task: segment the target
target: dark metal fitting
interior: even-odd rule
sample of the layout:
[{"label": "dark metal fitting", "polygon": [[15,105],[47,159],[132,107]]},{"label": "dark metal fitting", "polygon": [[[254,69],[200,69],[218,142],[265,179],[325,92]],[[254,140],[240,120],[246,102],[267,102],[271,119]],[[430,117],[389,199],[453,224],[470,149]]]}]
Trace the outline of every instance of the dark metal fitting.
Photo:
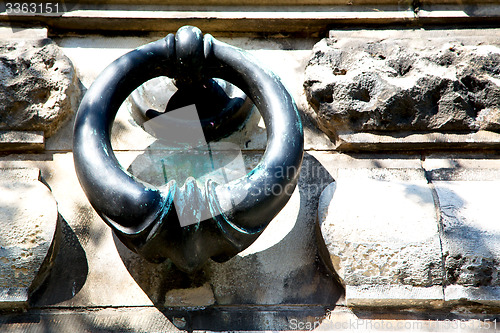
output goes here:
[{"label": "dark metal fitting", "polygon": [[[163,39],[138,48],[117,59],[102,72],[85,94],[78,111],[74,127],[73,150],[76,172],[82,187],[93,208],[127,247],[153,262],[159,262],[168,258],[182,270],[190,272],[200,268],[210,258],[219,261],[226,261],[252,244],[288,201],[297,183],[303,156],[303,132],[299,114],[292,98],[277,76],[264,68],[247,52],[216,40],[209,35],[202,36],[198,28],[182,27],[175,37],[170,35]],[[207,79],[218,78],[231,82],[247,94],[263,117],[266,127],[268,140],[265,152],[259,164],[245,176],[222,185],[210,180],[201,187],[191,178],[180,188],[174,179],[160,187],[139,181],[121,167],[112,149],[110,139],[112,125],[120,105],[134,90],[145,82],[158,76],[176,77],[187,68],[190,72],[194,69]],[[182,227],[181,219],[187,216],[195,222]],[[221,118],[221,123],[231,122],[233,118]]]}]

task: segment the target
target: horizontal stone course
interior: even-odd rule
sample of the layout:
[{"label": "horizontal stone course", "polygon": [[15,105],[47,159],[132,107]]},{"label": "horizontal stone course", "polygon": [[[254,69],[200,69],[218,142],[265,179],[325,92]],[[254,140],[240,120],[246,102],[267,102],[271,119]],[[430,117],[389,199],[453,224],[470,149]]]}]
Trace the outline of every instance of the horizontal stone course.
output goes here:
[{"label": "horizontal stone course", "polygon": [[0,106],[0,130],[6,131],[10,130],[23,131],[42,131],[47,138],[53,135],[57,130],[77,109],[80,97],[80,89],[78,79],[72,64],[57,45],[50,38],[40,38],[37,31],[33,31],[33,37],[19,40],[15,33],[0,42],[0,98],[2,102]]},{"label": "horizontal stone course", "polygon": [[[43,326],[56,329],[99,328],[110,331],[117,327],[139,329],[175,330],[174,324],[181,328],[214,329],[242,327],[256,329],[294,329],[299,322],[311,325],[321,321],[326,328],[335,328],[339,318],[332,316],[331,321],[323,320],[326,311],[308,313],[319,302],[342,304],[335,294],[334,276],[321,271],[313,232],[319,193],[336,179],[338,187],[332,196],[347,194],[328,214],[330,220],[343,219],[341,238],[334,232],[331,244],[337,243],[336,250],[355,245],[350,253],[337,251],[334,264],[338,267],[356,259],[350,270],[338,269],[346,286],[348,304],[358,307],[404,307],[438,307],[474,302],[496,306],[500,297],[495,285],[475,286],[468,267],[474,264],[475,269],[482,269],[473,260],[461,262],[449,257],[444,258],[437,239],[444,239],[440,232],[435,187],[438,181],[446,181],[458,186],[457,181],[483,181],[496,179],[500,167],[496,154],[478,152],[453,156],[449,154],[430,155],[425,151],[409,153],[342,153],[326,151],[330,146],[309,145],[298,192],[256,245],[227,264],[210,263],[206,268],[206,275],[189,277],[176,271],[168,262],[162,265],[150,264],[124,249],[88,204],[74,173],[71,153],[62,152],[71,149],[71,126],[68,125],[49,139],[52,152],[45,154],[1,155],[0,166],[32,166],[40,169],[58,201],[61,217],[65,222],[63,247],[48,285],[33,305],[41,310],[33,309],[17,317],[0,316],[0,324],[20,329]],[[153,145],[140,128],[129,121],[126,111],[119,115],[114,141],[118,160],[135,175],[157,184],[164,182],[161,159],[166,159],[175,153]],[[235,141],[241,146],[246,167],[253,167],[258,163],[265,147],[265,140],[259,118]],[[98,72],[106,49],[77,47],[79,42],[74,42],[65,50],[81,54]],[[300,72],[303,55],[292,65],[277,56],[288,51],[255,52],[262,58],[272,58],[274,63],[285,63]],[[436,263],[446,263],[463,284],[447,284],[447,277]],[[474,202],[474,192],[483,191],[485,195],[496,192],[484,182],[468,194],[470,201]],[[369,318],[357,309],[346,314],[350,319]],[[201,325],[194,313],[205,309],[208,313]],[[287,82],[301,82],[293,72]],[[369,250],[384,251],[390,255],[380,256]],[[169,308],[163,313],[152,304]],[[490,206],[486,208],[488,216],[495,216]],[[363,229],[357,234],[349,233],[350,229]],[[482,253],[479,248],[467,260]],[[215,320],[227,321],[230,325],[223,326]],[[117,39],[114,43],[116,53],[120,52]],[[358,226],[354,218],[365,219]],[[485,269],[492,268],[491,262],[486,261]],[[20,293],[5,290],[12,297]],[[110,39],[101,38],[101,47]],[[262,315],[251,314],[260,308]],[[396,269],[390,265],[394,262],[400,266]],[[276,306],[279,302],[293,305]],[[433,260],[421,260],[429,255]],[[86,45],[94,45],[85,38]]]},{"label": "horizontal stone course", "polygon": [[441,307],[443,303],[444,295],[442,286],[438,285],[430,287],[418,287],[406,285],[372,285],[370,286],[364,285],[362,286],[346,286],[346,294],[349,305],[357,307]]},{"label": "horizontal stone course", "polygon": [[403,133],[382,134],[362,133],[338,134],[337,138],[335,141],[336,149],[342,151],[370,151],[425,150],[463,150],[486,149],[498,149],[500,146],[500,134],[488,131],[477,131],[479,132],[465,134],[447,133],[426,133],[418,134],[409,132]]},{"label": "horizontal stone course", "polygon": [[[325,189],[320,200],[318,217],[323,237],[333,264],[346,286],[346,299],[349,304],[365,304],[361,291],[365,288],[371,289],[373,299],[373,290],[377,288],[387,290],[400,290],[416,287],[415,291],[442,286],[441,254],[437,220],[432,191],[422,170],[414,169],[340,169],[334,182]],[[409,292],[404,296],[397,291],[379,294],[379,300],[372,304],[393,303],[398,299],[408,299]]]},{"label": "horizontal stone course", "polygon": [[11,308],[26,307],[31,293],[38,288],[47,276],[57,250],[58,238],[57,228],[58,220],[57,204],[49,189],[37,179],[40,173],[39,169],[30,168],[26,169],[0,169],[0,224],[2,232],[0,236],[0,308]]},{"label": "horizontal stone course", "polygon": [[333,25],[346,25],[357,26],[367,24],[385,27],[389,24],[435,24],[452,23],[475,24],[496,23],[500,15],[500,11],[494,0],[475,1],[473,6],[464,6],[462,2],[444,0],[438,1],[420,1],[417,8],[412,8],[412,2],[363,0],[350,2],[344,0],[322,1],[315,0],[297,1],[279,1],[275,2],[263,1],[205,1],[200,0],[186,4],[179,1],[166,3],[161,1],[149,2],[138,10],[138,2],[119,1],[97,5],[94,3],[85,5],[79,2],[77,8],[71,7],[75,2],[65,3],[68,9],[74,9],[62,15],[20,15],[0,15],[0,20],[5,22],[32,23],[35,16],[38,24],[43,24],[60,33],[79,31],[83,33],[91,31],[131,32],[158,31],[174,31],[187,22],[217,35],[230,35],[241,34],[253,36],[271,35],[283,38],[283,36],[320,36]]},{"label": "horizontal stone course", "polygon": [[45,142],[44,133],[39,131],[38,132],[16,131],[0,131],[0,151],[39,151],[45,149]]}]

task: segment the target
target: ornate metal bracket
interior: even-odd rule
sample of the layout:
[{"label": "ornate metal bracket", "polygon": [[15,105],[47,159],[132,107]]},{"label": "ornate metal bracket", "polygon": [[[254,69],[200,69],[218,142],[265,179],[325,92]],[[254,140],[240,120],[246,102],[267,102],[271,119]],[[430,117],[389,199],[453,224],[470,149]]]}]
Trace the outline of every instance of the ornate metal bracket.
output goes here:
[{"label": "ornate metal bracket", "polygon": [[[131,95],[132,111],[133,118],[141,125],[145,122],[173,110],[190,105],[195,105],[200,119],[192,126],[201,127],[207,141],[215,141],[228,136],[239,129],[250,115],[253,105],[250,99],[242,92],[226,81],[211,78],[201,82],[184,85],[174,82],[178,88],[171,97],[164,93],[168,90],[175,90],[172,84],[167,85],[165,80],[151,84],[147,83],[139,89],[134,90]],[[161,104],[166,104],[165,112],[160,112]]]},{"label": "ornate metal bracket", "polygon": [[[176,35],[170,34],[165,38],[138,48],[119,58],[105,69],[91,86],[82,101],[75,120],[73,151],[76,170],[81,185],[94,209],[127,247],[153,262],[160,262],[169,258],[181,269],[189,272],[198,269],[210,258],[221,262],[229,259],[252,244],[268,224],[285,205],[296,186],[303,155],[303,134],[301,121],[293,99],[275,74],[262,68],[252,56],[242,50],[216,40],[209,34],[203,35],[199,29],[187,26],[179,29]],[[146,81],[157,76],[175,77],[181,85],[207,81],[214,77],[223,79],[237,86],[248,95],[262,115],[266,126],[268,140],[266,150],[258,166],[241,178],[222,185],[210,180],[201,189],[192,178],[181,187],[173,180],[160,187],[138,181],[120,166],[113,152],[110,141],[111,128],[118,108],[131,92]],[[197,219],[197,223],[182,227],[179,221],[185,214]],[[221,125],[232,120],[222,118]]]}]

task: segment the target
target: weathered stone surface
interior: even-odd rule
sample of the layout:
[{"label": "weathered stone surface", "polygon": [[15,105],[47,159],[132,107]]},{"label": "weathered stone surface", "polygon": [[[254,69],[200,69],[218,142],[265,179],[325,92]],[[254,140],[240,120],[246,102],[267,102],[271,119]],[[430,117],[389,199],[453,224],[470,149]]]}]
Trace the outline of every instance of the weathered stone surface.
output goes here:
[{"label": "weathered stone surface", "polygon": [[0,169],[0,224],[2,232],[0,236],[0,307],[8,308],[26,306],[30,293],[36,289],[46,277],[57,251],[57,233],[58,215],[56,202],[50,191],[45,185],[38,181],[39,169]]},{"label": "weathered stone surface", "polygon": [[[318,216],[322,235],[329,253],[330,259],[346,286],[346,299],[349,304],[366,305],[406,305],[410,302],[416,302],[442,299],[442,293],[436,293],[436,285],[441,291],[442,277],[440,244],[436,214],[432,192],[421,170],[403,169],[386,170],[382,169],[339,169],[336,181],[327,187],[321,195]],[[374,299],[373,293],[369,297],[358,290],[386,290],[375,294],[378,299]]]},{"label": "weathered stone surface", "polygon": [[[38,166],[42,171],[43,180],[48,183],[54,196],[57,201],[62,233],[59,252],[56,257],[48,279],[32,298],[33,306],[38,307],[101,307],[112,306],[151,307],[152,303],[131,276],[120,259],[110,228],[102,221],[89,204],[78,181],[74,167],[73,158],[71,153],[44,154],[28,155],[29,161],[9,161],[8,156],[0,165],[13,165],[20,166],[27,165]],[[136,155],[134,152],[125,154]]]},{"label": "weathered stone surface", "polygon": [[[433,181],[435,186],[440,206],[441,221],[443,230],[442,238],[446,284],[453,287],[449,298],[456,298],[460,293],[465,299],[469,293],[473,301],[481,301],[481,294],[485,301],[491,302],[491,294],[498,295],[498,291],[493,289],[497,288],[500,283],[499,267],[500,259],[500,228],[498,224],[495,193],[500,186],[500,181],[496,180],[480,181]],[[500,304],[500,300],[496,299],[497,305]]]},{"label": "weathered stone surface", "polygon": [[80,96],[80,89],[75,71],[70,61],[50,38],[31,40],[14,40],[0,42],[0,101],[0,130],[44,131],[46,137],[51,136],[68,117],[77,109]]},{"label": "weathered stone surface", "polygon": [[391,38],[381,33],[379,37],[359,38],[341,38],[337,40],[334,36],[320,41],[314,48],[312,57],[306,69],[304,85],[309,102],[315,110],[320,127],[332,137],[343,132],[388,132],[412,131],[467,132],[481,130],[500,131],[500,47],[499,42],[482,44],[482,39],[415,35],[417,32],[407,31],[407,37]]},{"label": "weathered stone surface", "polygon": [[[427,170],[434,168],[452,168],[463,173],[464,168],[479,167],[500,168],[498,154],[493,152],[455,153],[435,153],[431,156],[425,151],[412,154],[400,153],[366,154],[330,152],[314,142],[307,153],[318,161],[311,169],[310,176],[301,181],[300,211],[296,220],[292,221],[298,202],[296,196],[286,208],[289,212],[281,217],[276,225],[252,251],[228,264],[213,264],[207,268],[218,269],[218,279],[211,287],[217,303],[202,309],[186,308],[183,304],[197,304],[187,297],[208,289],[205,284],[214,276],[210,270],[200,276],[191,277],[178,273],[167,263],[160,265],[147,264],[139,258],[129,261],[123,254],[106,226],[90,207],[75,175],[71,153],[71,124],[67,122],[67,136],[59,137],[61,130],[51,137],[53,153],[0,156],[0,167],[39,167],[58,202],[61,218],[67,221],[63,229],[64,240],[48,281],[49,285],[29,312],[0,315],[1,330],[100,331],[167,331],[175,329],[172,322],[186,330],[214,331],[244,329],[293,330],[314,327],[318,321],[325,330],[349,330],[352,326],[372,331],[392,318],[393,329],[406,322],[400,318],[422,318],[425,329],[436,331],[433,320],[429,321],[427,316],[443,319],[463,317],[493,319],[498,313],[497,308],[483,314],[470,306],[438,311],[405,311],[356,308],[353,313],[338,303],[334,310],[347,310],[340,318],[333,315],[324,319],[324,311],[311,313],[311,309],[319,309],[315,302],[323,301],[332,291],[318,273],[317,259],[314,255],[315,240],[311,235],[317,209],[317,199],[305,203],[306,194],[322,190],[324,182],[332,183],[339,168],[419,169],[424,164]],[[120,163],[137,175],[163,180],[161,158],[167,162],[170,153],[158,150],[149,162],[144,160],[150,152],[139,151],[151,145],[153,140],[141,137],[143,130],[132,126],[126,110],[120,110],[113,135],[120,136],[113,144]],[[82,78],[86,76],[89,84],[107,63],[128,50],[132,38],[118,37],[71,37],[72,43],[64,49],[67,54],[78,55],[80,61],[74,61]],[[350,305],[355,297],[357,304],[380,305],[382,294],[385,304],[415,304],[415,298],[425,305],[440,297],[439,288],[388,285],[375,287],[347,286]],[[280,72],[290,71],[287,83],[303,83],[300,71],[280,54],[287,53],[293,61],[295,51],[269,52],[269,41],[244,39],[243,47],[263,48],[257,56],[273,62],[273,69],[281,65]],[[493,300],[496,296],[494,287],[466,287],[451,285],[446,288],[446,300],[465,298],[473,301],[486,293]],[[288,303],[280,305],[256,305],[253,300],[277,299],[276,294]],[[163,295],[157,304],[168,308],[160,311],[148,299],[155,295]],[[244,152],[246,162],[255,165],[261,156],[247,158],[252,152]],[[252,141],[247,145],[251,150],[264,149]],[[328,308],[332,309],[335,302],[332,296]],[[56,40],[60,46],[69,37]],[[143,172],[138,159],[141,154],[144,168]],[[359,201],[356,197],[350,205],[355,207]],[[489,170],[477,179],[491,175]],[[289,274],[297,265],[303,268]],[[299,94],[293,93],[296,102],[300,100]],[[260,131],[256,136],[265,143]],[[459,287],[459,291],[451,295],[454,287]],[[301,300],[311,303],[300,306]],[[240,144],[244,150],[247,139]],[[134,47],[144,43],[134,41]],[[321,164],[326,171],[318,171]],[[288,44],[290,39],[280,39]],[[373,317],[385,319],[372,321]],[[280,227],[283,233],[275,233]]]}]

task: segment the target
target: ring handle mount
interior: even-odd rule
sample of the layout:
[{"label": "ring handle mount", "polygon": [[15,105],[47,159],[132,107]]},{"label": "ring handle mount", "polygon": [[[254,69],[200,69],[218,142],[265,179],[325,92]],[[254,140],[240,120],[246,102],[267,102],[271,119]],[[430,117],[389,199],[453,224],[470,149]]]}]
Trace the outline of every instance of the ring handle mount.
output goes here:
[{"label": "ring handle mount", "polygon": [[[254,58],[244,51],[218,41],[209,35],[202,36],[197,27],[180,28],[177,35],[169,34],[166,38],[143,46],[122,56],[105,69],[89,89],[81,103],[75,122],[74,133],[74,157],[76,171],[82,187],[94,209],[113,230],[120,240],[130,249],[155,262],[169,258],[181,269],[188,272],[198,269],[210,258],[220,261],[227,260],[250,245],[288,201],[297,183],[303,154],[303,135],[301,122],[294,101],[277,76],[262,67]],[[192,180],[179,187],[174,180],[159,188],[137,180],[120,166],[112,150],[110,140],[110,130],[119,107],[132,91],[151,78],[165,76],[176,78],[190,76],[196,78],[221,78],[236,85],[248,95],[262,115],[266,126],[268,141],[266,150],[259,165],[245,176],[225,184],[217,184],[209,181],[203,190]],[[180,225],[179,217],[187,212],[198,217],[209,211],[208,218],[184,227]],[[276,188],[282,189],[278,194]]]},{"label": "ring handle mount", "polygon": [[159,111],[158,95],[151,99],[148,95],[159,91],[160,95],[166,95],[164,91],[172,89],[171,85],[163,81],[155,82],[156,86],[146,86],[141,89],[134,90],[131,95],[131,110],[134,119],[141,125],[145,122],[170,111],[194,104],[198,113],[200,122],[192,125],[196,127],[200,125],[207,141],[215,141],[228,136],[241,128],[250,115],[253,108],[251,100],[242,92],[229,83],[207,77],[203,72],[206,59],[212,57],[212,39],[209,35],[205,39],[198,28],[190,26],[184,26],[179,29],[174,38],[175,46],[175,53],[178,64],[178,70],[172,74],[174,85],[178,88],[169,99],[164,111]]}]

